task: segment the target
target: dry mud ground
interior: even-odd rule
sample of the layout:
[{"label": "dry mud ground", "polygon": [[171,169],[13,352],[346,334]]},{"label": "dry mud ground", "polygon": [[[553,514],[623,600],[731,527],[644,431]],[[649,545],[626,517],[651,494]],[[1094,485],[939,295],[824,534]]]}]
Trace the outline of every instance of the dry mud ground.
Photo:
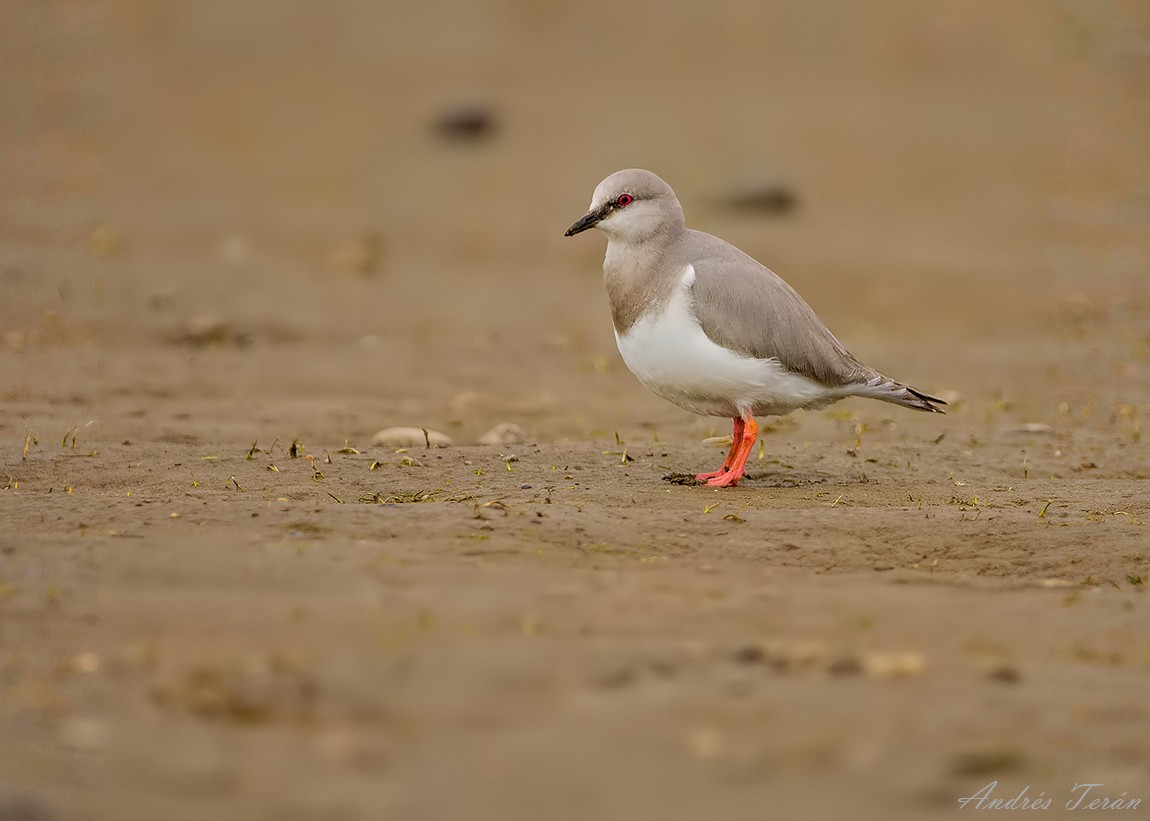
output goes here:
[{"label": "dry mud ground", "polygon": [[[885,175],[911,159],[888,141],[883,90],[942,69],[874,62],[906,44],[873,34],[857,109],[759,82],[760,106],[747,107],[739,75],[806,71],[828,55],[752,49],[739,33],[771,31],[746,8],[698,19],[654,9],[609,10],[624,29],[655,19],[680,55],[699,32],[758,56],[741,66],[687,59],[694,90],[723,89],[690,107],[660,74],[640,76],[650,109],[636,112],[610,62],[587,56],[623,47],[591,22],[606,10],[468,12],[436,42],[450,55],[415,76],[405,38],[366,50],[352,81],[299,89],[317,134],[297,145],[276,131],[274,174],[245,165],[202,134],[198,151],[250,176],[228,182],[187,172],[187,199],[155,201],[165,223],[113,216],[98,194],[116,171],[91,135],[93,16],[81,4],[12,3],[0,39],[24,73],[5,75],[0,100],[13,116],[0,157],[0,327],[0,818],[933,818],[956,814],[958,798],[999,780],[998,797],[1045,793],[1057,818],[1079,782],[1150,805],[1150,431],[1150,315],[1145,20],[1137,5],[1100,4],[1049,20],[1015,5],[1002,33],[1045,31],[1058,42],[1043,85],[1016,99],[1051,118],[1022,141],[1041,174],[1012,176],[994,152],[1003,120],[960,116],[971,131],[918,133],[922,167],[956,171],[927,190]],[[644,393],[617,360],[598,273],[601,237],[560,238],[605,172],[638,161],[658,168],[681,190],[691,222],[731,238],[787,276],[862,359],[955,402],[944,418],[856,400],[766,427],[750,480],[730,492],[666,483],[664,475],[712,468],[722,457],[723,420],[698,420]],[[725,211],[712,196],[762,156],[791,158],[804,207],[782,221]],[[426,124],[474,65],[494,92],[505,125],[482,146],[441,145]],[[909,11],[890,29],[951,57],[984,36]],[[458,444],[443,450],[370,448],[371,433],[390,424],[442,429]],[[960,203],[1015,193],[1037,218],[987,226]],[[524,425],[532,442],[504,448],[470,444],[501,420]],[[413,11],[414,43],[442,24],[431,11]],[[387,125],[353,116],[383,93]],[[388,30],[370,11],[337,31]],[[1002,7],[971,5],[972,18],[999,21]],[[736,123],[722,139],[698,125]],[[513,55],[539,71],[504,71]],[[962,116],[967,97],[941,95]]]}]

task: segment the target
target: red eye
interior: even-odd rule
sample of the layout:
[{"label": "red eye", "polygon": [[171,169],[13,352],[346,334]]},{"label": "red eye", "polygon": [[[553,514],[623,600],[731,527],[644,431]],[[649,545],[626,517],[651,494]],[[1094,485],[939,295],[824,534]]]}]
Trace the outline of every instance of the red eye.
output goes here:
[{"label": "red eye", "polygon": [[619,206],[626,206],[633,202],[633,197],[629,194],[622,194],[618,196],[616,201]]}]

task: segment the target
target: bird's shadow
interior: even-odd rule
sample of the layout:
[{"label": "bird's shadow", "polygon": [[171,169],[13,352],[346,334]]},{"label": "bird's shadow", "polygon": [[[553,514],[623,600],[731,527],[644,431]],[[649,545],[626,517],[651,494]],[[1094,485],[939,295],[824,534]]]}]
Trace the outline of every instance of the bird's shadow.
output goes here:
[{"label": "bird's shadow", "polygon": [[[744,477],[746,481],[753,482],[758,486],[777,488],[790,488],[825,483],[832,477],[828,474],[805,474],[784,473],[776,471],[765,471],[761,472],[748,472]],[[683,473],[671,473],[662,477],[662,480],[671,484],[688,486],[705,485],[706,483],[695,478],[695,474]]]}]

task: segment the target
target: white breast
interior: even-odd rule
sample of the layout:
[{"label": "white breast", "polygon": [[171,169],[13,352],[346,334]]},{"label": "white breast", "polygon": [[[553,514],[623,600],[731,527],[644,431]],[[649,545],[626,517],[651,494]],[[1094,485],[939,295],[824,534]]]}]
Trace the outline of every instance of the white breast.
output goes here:
[{"label": "white breast", "polygon": [[695,278],[694,268],[688,264],[678,287],[667,302],[641,317],[624,335],[616,334],[618,348],[630,371],[652,392],[694,413],[729,417],[784,414],[801,407],[819,407],[840,398],[839,394],[802,375],[790,372],[776,360],[745,357],[710,341],[693,315],[691,286]]}]

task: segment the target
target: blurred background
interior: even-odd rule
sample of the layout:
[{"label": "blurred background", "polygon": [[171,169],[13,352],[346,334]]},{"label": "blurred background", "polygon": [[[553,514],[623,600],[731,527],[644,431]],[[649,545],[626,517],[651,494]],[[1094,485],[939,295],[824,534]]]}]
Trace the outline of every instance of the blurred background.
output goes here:
[{"label": "blurred background", "polygon": [[[1140,425],[1150,406],[1150,5],[1146,0],[873,0],[428,1],[5,0],[0,5],[0,617],[0,818],[91,818],[114,796],[145,818],[440,818],[454,815],[547,818],[768,816],[786,793],[812,817],[859,817],[868,796],[876,818],[937,816],[998,774],[1052,793],[1096,777],[1146,798],[1146,553],[1143,547],[1150,451]],[[768,429],[754,480],[717,505],[657,477],[717,460],[727,422],[694,417],[644,391],[617,355],[600,270],[605,241],[597,232],[564,239],[603,176],[632,165],[654,170],[678,191],[690,225],[734,242],[791,282],[857,357],[952,404],[944,418],[857,400]],[[402,454],[368,442],[384,426],[427,426],[469,445],[500,421],[526,428],[516,463],[495,446]],[[287,443],[301,438],[317,459],[290,459]],[[114,778],[106,759],[119,746],[129,762]],[[244,796],[272,809],[244,815]]]},{"label": "blurred background", "polygon": [[[283,397],[286,420],[332,438],[371,430],[380,417],[420,417],[472,437],[498,416],[528,417],[540,436],[572,436],[649,419],[672,423],[689,418],[634,385],[616,354],[600,278],[601,236],[562,237],[600,179],[623,166],[649,167],[677,188],[691,226],[721,234],[789,279],[857,355],[925,389],[975,396],[1011,389],[1039,415],[1056,407],[1037,396],[1052,367],[1076,367],[1043,347],[1050,329],[1145,311],[1145,264],[1150,218],[1150,10],[1139,2],[913,3],[660,2],[542,4],[525,0],[410,4],[289,2],[53,2],[13,0],[0,9],[0,233],[0,323],[6,348],[23,351],[82,341],[73,385],[97,368],[166,397],[194,384],[194,400]],[[313,402],[332,393],[369,402],[373,420],[318,420]],[[198,414],[216,435],[241,435],[206,406]],[[105,360],[98,349],[131,352]]]}]

